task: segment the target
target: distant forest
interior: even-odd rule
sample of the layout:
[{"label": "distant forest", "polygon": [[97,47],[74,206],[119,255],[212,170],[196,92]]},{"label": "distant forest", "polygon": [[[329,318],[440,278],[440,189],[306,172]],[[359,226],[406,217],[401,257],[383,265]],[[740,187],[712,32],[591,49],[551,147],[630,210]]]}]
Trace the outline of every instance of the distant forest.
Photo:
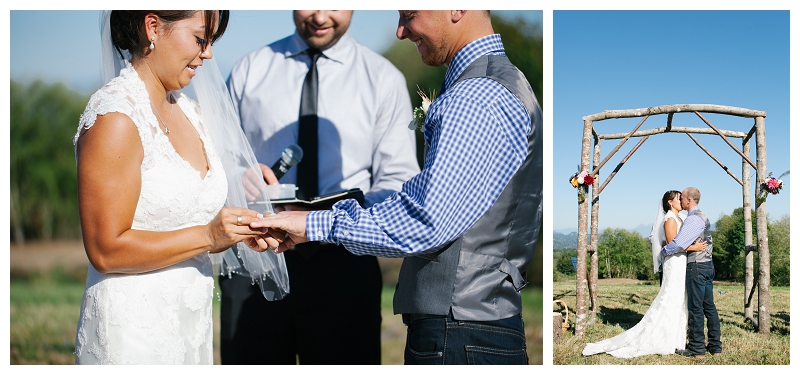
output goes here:
[{"label": "distant forest", "polygon": [[[647,237],[635,230],[630,231],[618,228],[607,228],[600,232],[597,247],[599,262],[598,277],[603,278],[632,278],[642,280],[654,280],[658,277],[653,273],[651,245]],[[745,270],[744,243],[744,211],[741,207],[733,210],[731,214],[722,216],[712,224],[713,252],[713,260],[716,274],[715,280],[743,282]],[[770,253],[770,279],[772,286],[788,286],[790,282],[790,219],[788,215],[776,219],[768,218],[768,241]],[[576,273],[572,258],[577,257],[577,233],[563,234],[553,232],[553,280],[574,279]],[[754,265],[758,265],[758,255],[754,254]],[[752,221],[755,242],[755,221]],[[755,213],[751,212],[751,217],[755,218]]]}]

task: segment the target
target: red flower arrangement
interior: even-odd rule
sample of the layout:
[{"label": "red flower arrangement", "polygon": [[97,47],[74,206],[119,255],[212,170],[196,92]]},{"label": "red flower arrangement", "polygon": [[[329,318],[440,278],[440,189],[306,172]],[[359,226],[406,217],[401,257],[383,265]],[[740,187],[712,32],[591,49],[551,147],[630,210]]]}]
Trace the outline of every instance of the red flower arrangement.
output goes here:
[{"label": "red flower arrangement", "polygon": [[578,200],[580,204],[585,201],[587,190],[588,192],[588,186],[594,184],[594,178],[586,171],[582,171],[577,173],[570,177],[569,182],[573,187],[578,189]]}]

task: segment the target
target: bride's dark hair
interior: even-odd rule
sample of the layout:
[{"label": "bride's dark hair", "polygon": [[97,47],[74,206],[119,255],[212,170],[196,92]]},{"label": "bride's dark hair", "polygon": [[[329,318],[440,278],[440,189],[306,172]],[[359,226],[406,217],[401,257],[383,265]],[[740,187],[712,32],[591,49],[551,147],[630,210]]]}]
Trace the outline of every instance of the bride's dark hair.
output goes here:
[{"label": "bride's dark hair", "polygon": [[[131,60],[137,60],[144,56],[150,43],[145,32],[143,20],[147,14],[155,14],[164,24],[167,30],[174,22],[193,17],[197,11],[193,10],[174,11],[164,10],[115,10],[111,12],[110,21],[112,44],[123,59],[122,50],[127,50],[131,55]],[[204,39],[212,45],[224,32],[228,24],[229,10],[204,10],[205,28]],[[217,22],[216,33],[214,32],[215,26],[212,21],[218,11],[219,17]]]},{"label": "bride's dark hair", "polygon": [[670,209],[670,206],[669,201],[670,201],[676,197],[674,196],[681,194],[681,191],[671,190],[665,193],[662,199],[662,208],[666,214]]}]

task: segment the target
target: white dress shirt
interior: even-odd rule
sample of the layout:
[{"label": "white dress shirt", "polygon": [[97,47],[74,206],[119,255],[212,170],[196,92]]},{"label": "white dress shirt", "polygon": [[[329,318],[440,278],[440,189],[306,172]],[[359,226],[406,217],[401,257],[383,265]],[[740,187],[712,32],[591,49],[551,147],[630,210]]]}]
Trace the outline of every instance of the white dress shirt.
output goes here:
[{"label": "white dress shirt", "polygon": [[[404,76],[387,59],[361,45],[346,32],[335,45],[323,51],[317,62],[319,80],[318,103],[319,195],[357,187],[365,192],[365,202],[368,207],[399,191],[404,182],[419,172],[414,134],[407,126],[412,118],[412,110]],[[259,162],[270,167],[277,161],[286,146],[298,143],[298,120],[302,86],[311,61],[305,51],[308,47],[295,31],[293,35],[251,52],[239,60],[233,68],[228,83],[234,105],[239,113],[243,129]],[[280,183],[296,183],[297,167],[291,169],[280,179]]]}]

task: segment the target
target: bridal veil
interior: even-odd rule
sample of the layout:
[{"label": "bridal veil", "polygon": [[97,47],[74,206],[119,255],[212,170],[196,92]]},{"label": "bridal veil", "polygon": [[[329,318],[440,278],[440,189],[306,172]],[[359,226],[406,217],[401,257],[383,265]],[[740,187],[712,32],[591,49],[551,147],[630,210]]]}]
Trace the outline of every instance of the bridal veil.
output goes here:
[{"label": "bridal veil", "polygon": [[653,225],[649,239],[651,243],[652,256],[653,258],[654,273],[661,272],[661,268],[663,263],[664,258],[661,254],[661,250],[667,244],[663,243],[665,237],[664,226],[665,212],[663,209],[662,200],[659,199],[657,210]]},{"label": "bridal veil", "polygon": [[[227,206],[245,207],[260,212],[272,212],[273,208],[269,201],[265,182],[260,178],[261,172],[253,152],[241,128],[239,118],[234,108],[225,83],[214,59],[204,61],[189,87],[193,88],[204,119],[204,123],[221,159],[227,177],[228,187]],[[266,300],[279,300],[289,293],[289,279],[283,254],[275,254],[271,251],[257,252],[250,249],[243,243],[239,243],[219,254],[210,254],[212,262],[221,275],[229,276],[233,273],[249,274],[254,283],[258,283]],[[102,13],[101,22],[102,57],[102,71],[104,85],[118,75],[121,68],[125,66],[123,58],[130,59],[130,55],[120,56],[114,47],[111,39],[110,16],[112,11],[107,10]],[[243,181],[246,175],[259,176],[259,178],[251,179],[251,183],[257,183],[264,200],[257,202],[247,202]]]}]

